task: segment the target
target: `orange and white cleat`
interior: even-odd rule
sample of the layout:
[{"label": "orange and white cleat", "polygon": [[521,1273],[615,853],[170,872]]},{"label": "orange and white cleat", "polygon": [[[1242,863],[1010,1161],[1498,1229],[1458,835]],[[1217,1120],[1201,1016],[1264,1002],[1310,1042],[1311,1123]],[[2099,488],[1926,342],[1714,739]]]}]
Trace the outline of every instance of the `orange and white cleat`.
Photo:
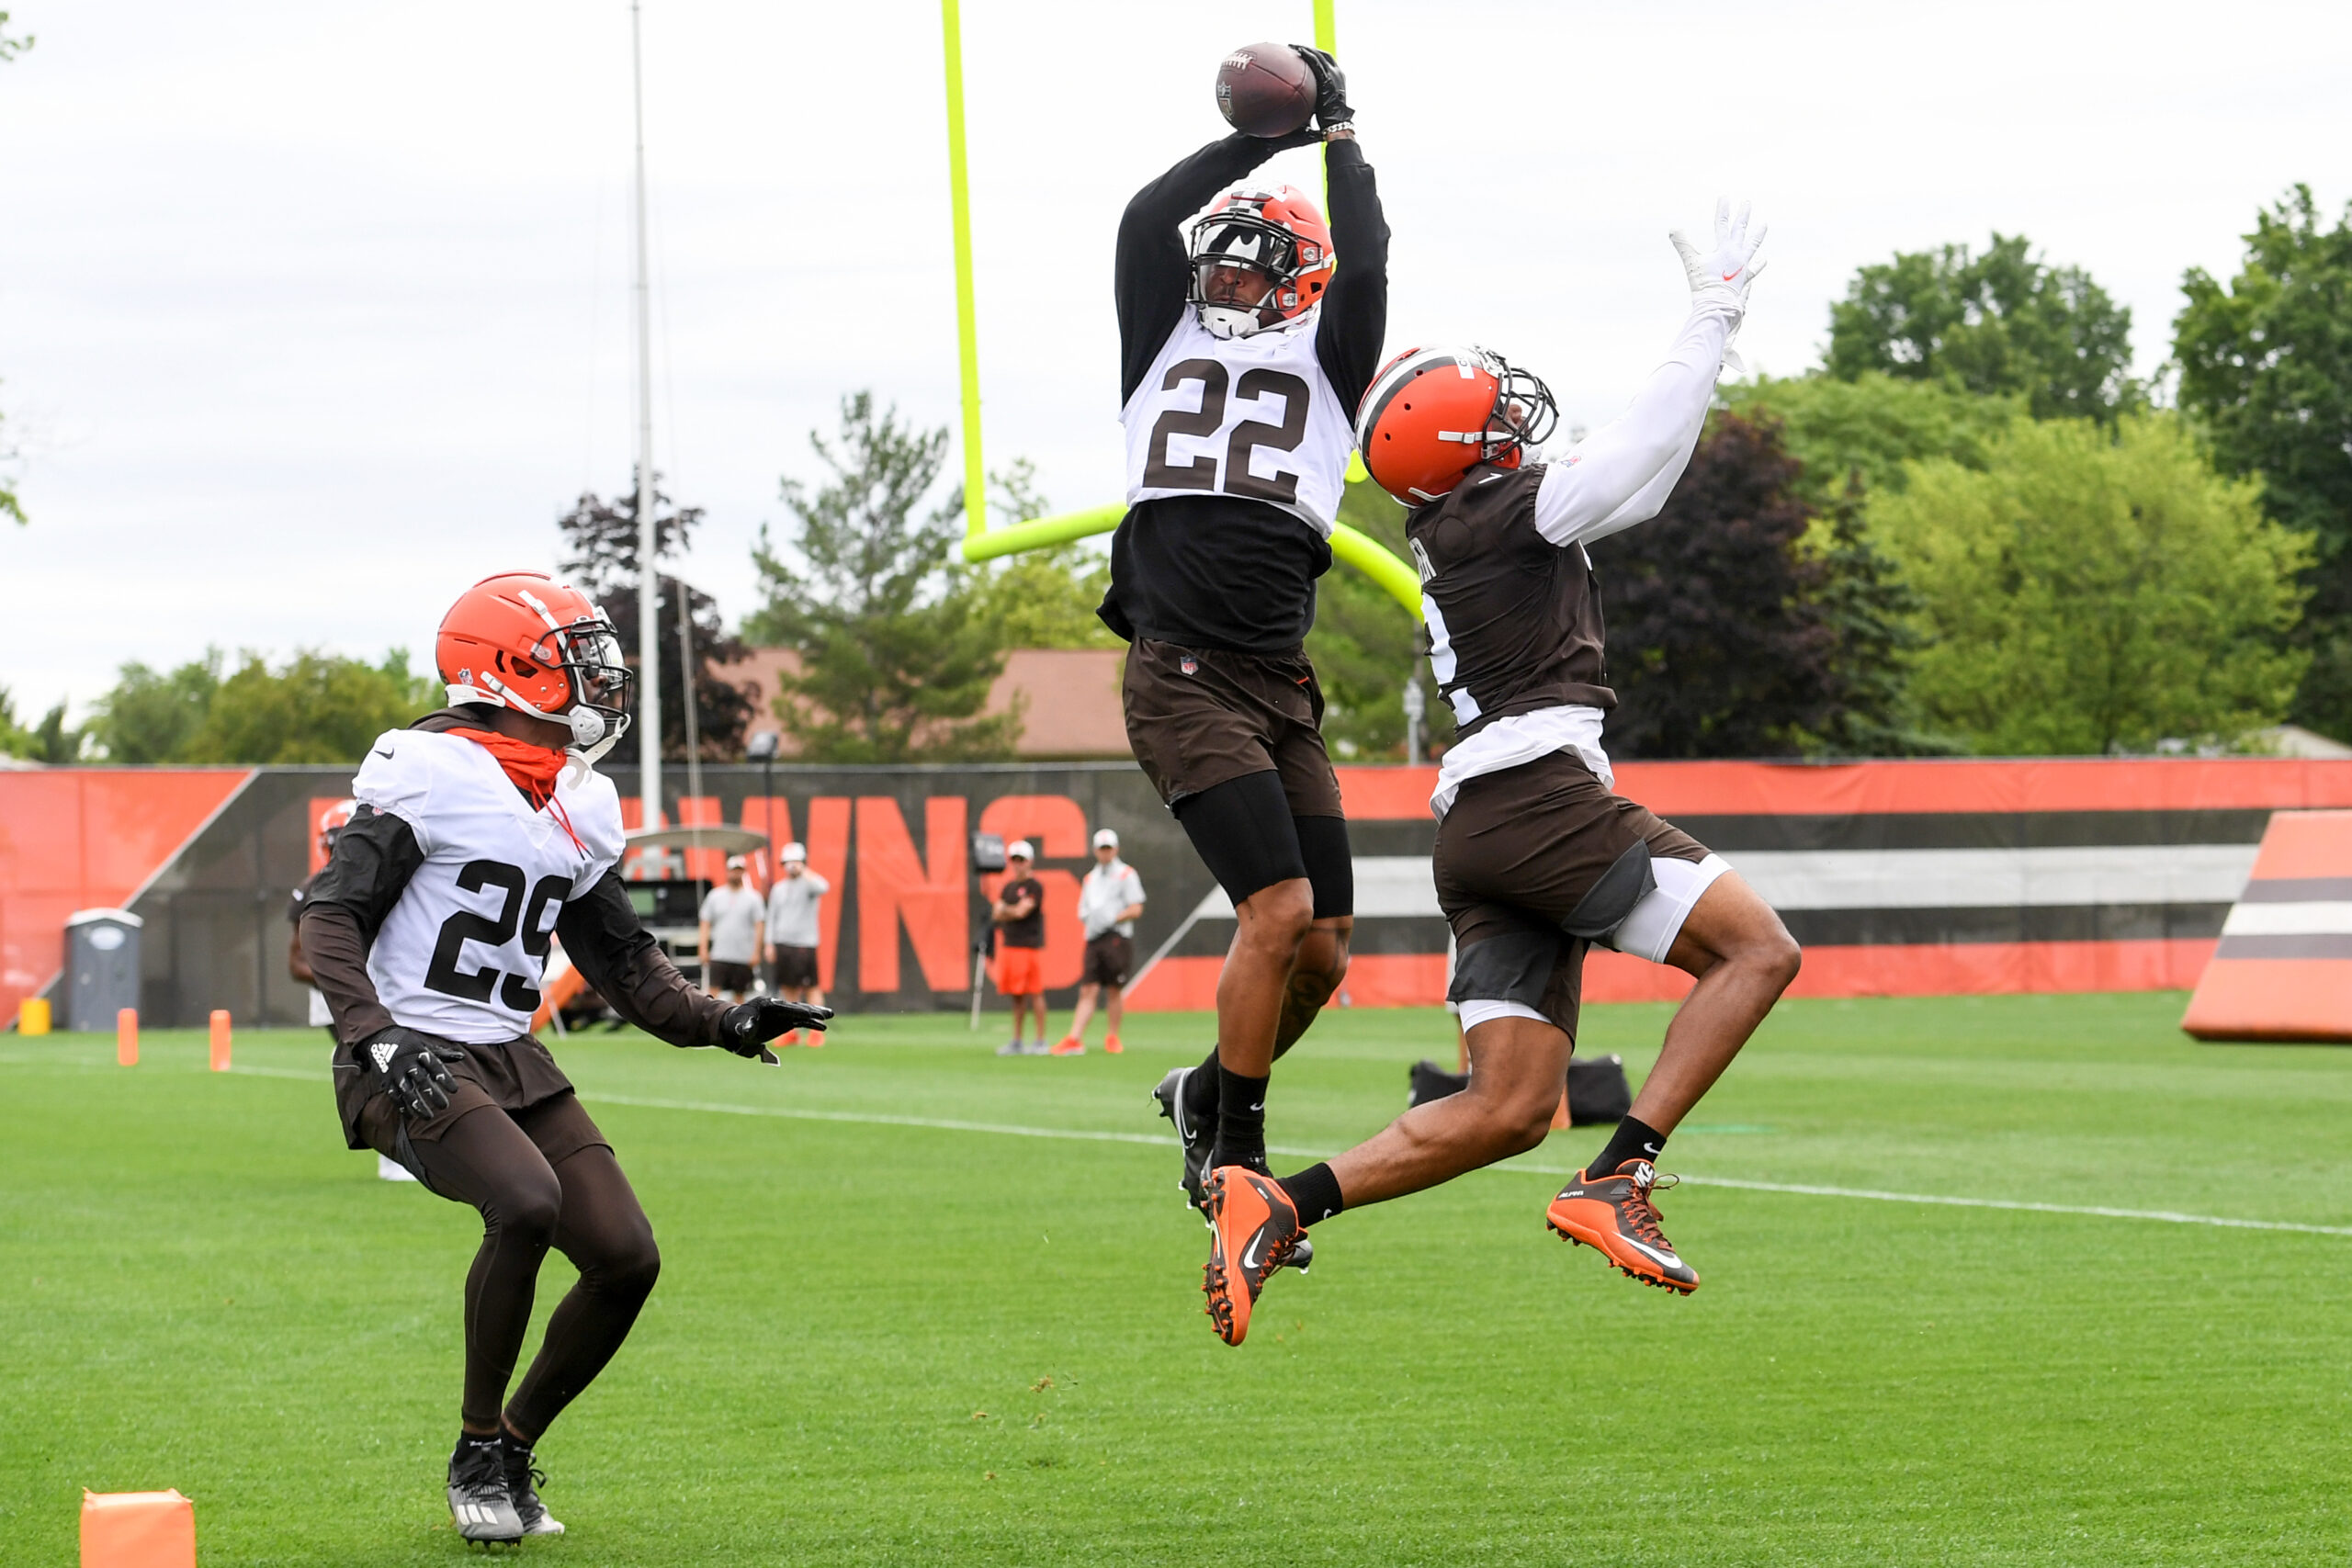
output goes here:
[{"label": "orange and white cleat", "polygon": [[1084,1055],[1086,1048],[1082,1041],[1074,1035],[1069,1035],[1055,1043],[1048,1051],[1048,1055],[1056,1056],[1072,1056]]},{"label": "orange and white cleat", "polygon": [[1118,1034],[1113,1033],[1107,1036],[1102,1048],[1106,1054],[1116,1055],[1123,1054],[1124,1048]]},{"label": "orange and white cleat", "polygon": [[1314,1251],[1294,1205],[1271,1176],[1246,1166],[1221,1166],[1211,1171],[1204,1186],[1203,1205],[1212,1232],[1212,1251],[1203,1275],[1207,1314],[1221,1339],[1236,1347],[1244,1341],[1254,1304],[1269,1277],[1286,1265],[1306,1272]]},{"label": "orange and white cleat", "polygon": [[[1639,1159],[1611,1177],[1593,1179],[1581,1171],[1552,1201],[1545,1215],[1549,1227],[1573,1243],[1592,1246],[1627,1277],[1684,1295],[1695,1292],[1701,1281],[1696,1272],[1681,1260],[1661,1231],[1661,1217],[1650,1196],[1660,1182],[1650,1162]],[[1678,1179],[1668,1175],[1662,1184],[1673,1186]]]}]

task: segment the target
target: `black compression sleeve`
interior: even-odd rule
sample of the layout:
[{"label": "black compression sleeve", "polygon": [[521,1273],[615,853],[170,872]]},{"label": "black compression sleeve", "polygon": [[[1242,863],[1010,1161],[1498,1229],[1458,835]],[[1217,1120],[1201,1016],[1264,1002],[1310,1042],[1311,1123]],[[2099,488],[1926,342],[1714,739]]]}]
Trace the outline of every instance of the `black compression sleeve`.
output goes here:
[{"label": "black compression sleeve", "polygon": [[1279,139],[1260,139],[1236,133],[1196,151],[1140,190],[1128,205],[1119,225],[1114,267],[1114,298],[1122,344],[1122,406],[1132,396],[1186,307],[1190,276],[1182,226],[1227,186],[1241,178],[1277,152],[1316,141],[1316,132],[1303,131]]},{"label": "black compression sleeve", "polygon": [[1332,243],[1338,257],[1335,276],[1323,303],[1317,344],[1318,361],[1343,401],[1343,411],[1351,420],[1378,369],[1386,330],[1388,233],[1373,169],[1353,139],[1327,143],[1326,153]]},{"label": "black compression sleeve", "polygon": [[728,1005],[690,985],[661,950],[629,902],[626,886],[616,872],[608,872],[586,894],[566,902],[555,928],[569,958],[591,985],[624,1019],[675,1047],[716,1044]]},{"label": "black compression sleeve", "polygon": [[337,838],[328,864],[310,884],[297,928],[298,940],[314,980],[335,1019],[336,1038],[353,1045],[393,1023],[367,974],[367,954],[376,934],[425,857],[408,822],[363,804]]}]

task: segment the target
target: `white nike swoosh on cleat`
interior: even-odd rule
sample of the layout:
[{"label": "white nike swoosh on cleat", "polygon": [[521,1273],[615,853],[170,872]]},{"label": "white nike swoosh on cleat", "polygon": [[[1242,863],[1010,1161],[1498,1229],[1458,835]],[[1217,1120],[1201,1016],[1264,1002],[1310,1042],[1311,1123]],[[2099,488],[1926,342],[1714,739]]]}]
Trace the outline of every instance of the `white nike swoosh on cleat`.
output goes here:
[{"label": "white nike swoosh on cleat", "polygon": [[1679,1265],[1679,1259],[1672,1253],[1651,1247],[1637,1238],[1623,1235],[1623,1240],[1662,1266],[1670,1268]]},{"label": "white nike swoosh on cleat", "polygon": [[1258,1265],[1257,1254],[1262,1236],[1262,1232],[1252,1237],[1240,1259],[1240,1267],[1245,1270],[1254,1270]]}]

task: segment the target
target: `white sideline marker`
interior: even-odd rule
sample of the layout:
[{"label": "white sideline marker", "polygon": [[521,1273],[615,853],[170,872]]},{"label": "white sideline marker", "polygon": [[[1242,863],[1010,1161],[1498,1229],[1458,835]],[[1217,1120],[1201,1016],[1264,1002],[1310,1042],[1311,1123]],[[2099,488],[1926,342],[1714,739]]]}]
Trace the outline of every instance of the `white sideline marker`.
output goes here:
[{"label": "white sideline marker", "polygon": [[[2352,1227],[2091,1205],[2074,1205],[1976,1197],[1912,1193],[1816,1184],[1771,1182],[1683,1173],[1682,1179],[1691,1185],[1815,1197],[2056,1214],[2334,1236],[2352,1236]],[[1177,1147],[1175,1138],[1148,1134],[1053,1128],[951,1119],[683,1100],[594,1092],[583,1099],[630,1107],[861,1125],[891,1126],[1046,1139]],[[1576,1175],[1575,1168],[1513,1161],[1483,1168],[1487,1171],[1557,1176]],[[319,1082],[322,1074],[238,1066],[233,1073]],[[1328,1158],[1333,1150],[1269,1145],[1269,1152],[1306,1158]]]}]

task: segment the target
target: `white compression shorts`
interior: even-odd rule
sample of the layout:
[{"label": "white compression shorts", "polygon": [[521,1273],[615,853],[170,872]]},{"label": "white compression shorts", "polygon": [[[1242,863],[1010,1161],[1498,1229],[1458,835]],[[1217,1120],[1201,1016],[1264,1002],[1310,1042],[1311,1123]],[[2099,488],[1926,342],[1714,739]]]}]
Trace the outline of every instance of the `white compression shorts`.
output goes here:
[{"label": "white compression shorts", "polygon": [[[1713,882],[1733,868],[1718,855],[1711,852],[1700,863],[1660,857],[1652,859],[1651,869],[1656,885],[1600,944],[1655,963],[1663,964],[1691,908]],[[1467,999],[1459,1004],[1461,1024],[1465,1032],[1482,1023],[1502,1018],[1526,1018],[1547,1023],[1552,1021],[1524,1003],[1496,999]]]}]

